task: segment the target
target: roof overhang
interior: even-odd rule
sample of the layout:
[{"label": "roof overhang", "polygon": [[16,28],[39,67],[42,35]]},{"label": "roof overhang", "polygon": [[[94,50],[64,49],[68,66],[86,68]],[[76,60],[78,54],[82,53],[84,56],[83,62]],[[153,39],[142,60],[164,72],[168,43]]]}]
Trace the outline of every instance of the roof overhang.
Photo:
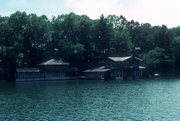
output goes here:
[{"label": "roof overhang", "polygon": [[125,61],[129,59],[135,59],[139,61],[142,61],[142,59],[132,56],[128,56],[124,57],[108,57],[109,59],[117,62],[121,62]]},{"label": "roof overhang", "polygon": [[26,73],[30,72],[28,73],[36,72],[40,72],[39,68],[18,68],[17,67],[16,72],[23,73],[28,72]]},{"label": "roof overhang", "polygon": [[54,66],[63,65],[71,65],[68,63],[61,61],[63,60],[58,60],[52,59],[51,60],[44,62],[38,65],[48,66],[49,65],[53,66],[52,65]]},{"label": "roof overhang", "polygon": [[95,68],[83,71],[83,72],[88,73],[97,73],[100,72],[98,73],[103,72],[107,72],[113,69],[114,68],[107,68],[103,66],[101,67]]}]

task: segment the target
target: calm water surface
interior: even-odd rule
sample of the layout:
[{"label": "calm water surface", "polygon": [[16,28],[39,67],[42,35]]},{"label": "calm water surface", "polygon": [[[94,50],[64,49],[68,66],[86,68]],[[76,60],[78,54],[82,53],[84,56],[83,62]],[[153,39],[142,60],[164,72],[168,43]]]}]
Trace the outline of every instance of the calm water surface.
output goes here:
[{"label": "calm water surface", "polygon": [[96,120],[99,121],[110,120],[115,121],[148,120],[167,120],[176,121],[180,120],[180,79],[157,79],[153,80],[145,80],[123,81],[119,82],[115,81],[108,82],[96,81],[89,81],[81,82],[83,81],[65,82],[30,82],[6,83],[0,82],[0,120],[49,120],[72,121],[92,121]]}]

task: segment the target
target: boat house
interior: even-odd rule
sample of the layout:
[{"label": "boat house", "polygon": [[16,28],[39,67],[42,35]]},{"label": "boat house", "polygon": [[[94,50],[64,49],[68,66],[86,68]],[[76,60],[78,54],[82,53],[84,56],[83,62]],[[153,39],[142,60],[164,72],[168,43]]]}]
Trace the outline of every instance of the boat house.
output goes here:
[{"label": "boat house", "polygon": [[53,80],[70,79],[78,79],[78,70],[79,69],[70,67],[70,64],[62,61],[62,60],[51,59],[38,65],[38,68],[17,68],[16,71],[16,81],[20,81],[33,80]]},{"label": "boat house", "polygon": [[140,64],[142,61],[141,59],[133,56],[129,56],[125,57],[108,57],[106,64],[107,67],[113,67],[115,69],[114,74],[115,72],[114,76],[115,74],[115,79],[126,78],[124,79],[135,78],[141,78],[143,75],[143,69],[144,71],[145,67],[140,66]]},{"label": "boat house", "polygon": [[101,77],[104,77],[100,79],[118,79],[116,80],[123,79],[140,78],[142,78],[144,74],[144,70],[147,68],[139,65],[142,61],[141,59],[133,56],[128,56],[126,57],[108,57],[103,68],[98,68],[86,70],[84,72],[87,79],[91,79],[92,77],[98,79]]}]

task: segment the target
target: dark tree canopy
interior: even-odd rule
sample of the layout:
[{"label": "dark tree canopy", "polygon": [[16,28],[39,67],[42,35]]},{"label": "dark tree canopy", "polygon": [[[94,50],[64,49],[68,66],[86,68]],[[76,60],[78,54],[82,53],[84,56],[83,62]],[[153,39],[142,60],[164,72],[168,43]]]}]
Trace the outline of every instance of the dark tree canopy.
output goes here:
[{"label": "dark tree canopy", "polygon": [[99,19],[93,20],[85,15],[80,16],[73,13],[65,14],[54,17],[50,21],[45,15],[39,16],[35,14],[28,14],[25,12],[18,11],[6,17],[0,16],[0,75],[1,79],[9,80],[13,78],[16,67],[33,67],[45,60],[52,58],[61,58],[75,66],[82,70],[96,66],[103,61],[109,56],[127,56],[135,54],[135,48],[140,48],[140,51],[136,55],[143,59],[143,64],[147,66],[151,70],[165,73],[164,70],[167,72],[177,71],[180,66],[180,27],[169,29],[165,25],[159,26],[152,26],[148,23],[141,24],[133,20],[129,21],[123,16],[110,15],[106,17],[102,14]]}]

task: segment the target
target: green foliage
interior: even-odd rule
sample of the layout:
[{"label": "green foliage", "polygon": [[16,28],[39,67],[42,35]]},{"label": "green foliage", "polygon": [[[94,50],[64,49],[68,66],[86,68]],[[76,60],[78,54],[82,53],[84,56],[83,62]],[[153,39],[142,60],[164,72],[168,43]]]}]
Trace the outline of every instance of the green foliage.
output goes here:
[{"label": "green foliage", "polygon": [[165,51],[165,49],[157,47],[152,50],[150,50],[146,53],[142,54],[142,58],[147,66],[151,69],[154,70],[159,71],[160,70],[159,66],[160,68],[160,63],[163,61],[168,59],[170,57],[166,56]]},{"label": "green foliage", "polygon": [[124,56],[131,55],[132,49],[133,49],[133,45],[131,41],[131,37],[129,35],[128,31],[121,28],[121,29],[115,31],[114,34],[114,38],[111,42],[111,49],[114,51],[110,52],[113,54],[111,55],[118,56]]},{"label": "green foliage", "polygon": [[142,57],[144,64],[153,70],[165,70],[164,67],[167,66],[169,70],[180,64],[180,27],[169,29],[164,25],[160,26],[151,26],[149,23],[141,24],[132,20],[130,21],[126,20],[126,18],[122,16],[110,15],[106,17],[102,14],[99,19],[93,20],[85,15],[80,16],[73,13],[65,14],[54,17],[50,21],[45,15],[39,16],[35,14],[28,14],[24,12],[17,11],[8,17],[4,17],[0,16],[0,75],[3,75],[3,78],[9,80],[13,77],[16,67],[33,67],[42,62],[43,60],[53,58],[61,58],[75,66],[79,67],[82,70],[93,66],[100,61],[105,60],[109,56],[125,56],[132,55],[135,53],[134,48],[139,47],[141,51],[135,55]]},{"label": "green foliage", "polygon": [[110,29],[107,23],[107,19],[103,16],[105,15],[101,15],[100,18],[100,19],[97,24],[95,30],[96,34],[95,35],[95,42],[97,51],[101,52],[99,53],[104,53],[106,50],[107,49],[109,48],[109,43],[111,35],[110,34]]},{"label": "green foliage", "polygon": [[177,36],[173,38],[171,48],[173,54],[173,58],[174,56],[176,60],[180,60],[180,36]]}]

